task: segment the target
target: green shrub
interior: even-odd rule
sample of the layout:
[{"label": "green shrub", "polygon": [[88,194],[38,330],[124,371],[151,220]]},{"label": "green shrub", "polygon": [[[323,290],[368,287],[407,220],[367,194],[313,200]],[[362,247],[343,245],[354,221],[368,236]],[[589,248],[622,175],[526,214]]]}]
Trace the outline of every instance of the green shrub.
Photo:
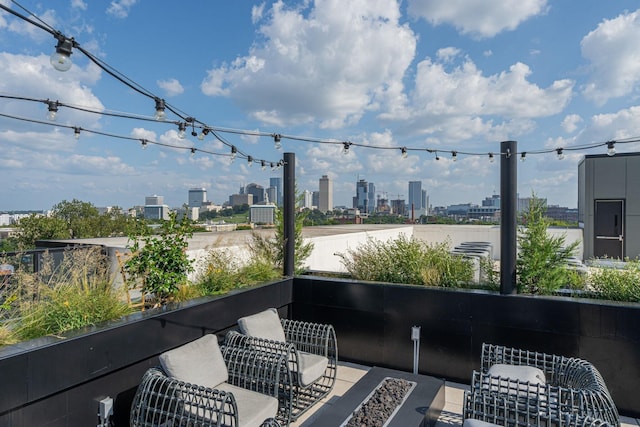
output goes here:
[{"label": "green shrub", "polygon": [[573,254],[578,245],[578,241],[565,246],[565,236],[554,237],[547,233],[549,222],[545,215],[546,209],[543,201],[533,194],[529,208],[522,216],[522,223],[526,225],[520,228],[517,238],[519,247],[516,263],[517,289],[519,293],[551,295],[561,288],[575,286],[574,282],[578,279],[572,270],[568,269],[568,260]]},{"label": "green shrub", "polygon": [[359,280],[451,287],[465,286],[472,280],[473,268],[471,262],[464,258],[450,254],[449,247],[446,243],[429,245],[419,240],[401,235],[399,237],[385,242],[369,238],[365,243],[354,249],[350,249],[343,253],[338,254],[342,263],[352,278]]},{"label": "green shrub", "polygon": [[119,318],[131,312],[122,295],[113,288],[105,257],[98,248],[82,250],[75,250],[65,253],[64,259],[57,269],[52,270],[50,259],[45,261],[43,269],[39,273],[19,275],[20,296],[17,301],[20,315],[14,331],[21,341],[47,335],[53,335],[105,321]]},{"label": "green shrub", "polygon": [[636,302],[640,302],[640,261],[636,260],[626,262],[623,268],[593,268],[589,280],[592,290],[596,293],[599,298],[616,301]]},{"label": "green shrub", "polygon": [[217,295],[226,293],[231,290],[276,279],[280,276],[279,270],[275,269],[271,262],[261,258],[252,258],[245,264],[240,264],[236,258],[220,250],[210,250],[206,259],[206,266],[204,270],[196,280],[193,286],[198,289],[200,296],[209,295]]}]

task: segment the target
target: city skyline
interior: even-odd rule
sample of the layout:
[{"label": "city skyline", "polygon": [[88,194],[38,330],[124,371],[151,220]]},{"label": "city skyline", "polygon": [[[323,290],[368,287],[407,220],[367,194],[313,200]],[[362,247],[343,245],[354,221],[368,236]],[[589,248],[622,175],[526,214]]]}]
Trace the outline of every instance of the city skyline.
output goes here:
[{"label": "city skyline", "polygon": [[[141,95],[92,63],[78,48],[72,51],[73,66],[66,72],[55,71],[48,60],[57,42],[49,33],[8,13],[0,11],[0,145],[4,181],[0,188],[0,210],[45,210],[62,200],[80,199],[98,206],[135,206],[143,195],[164,194],[166,205],[181,206],[188,188],[208,188],[208,199],[221,204],[244,183],[259,183],[268,189],[271,178],[281,178],[281,169],[271,173],[271,163],[278,162],[286,151],[296,153],[296,187],[316,191],[319,177],[326,175],[333,181],[333,205],[351,206],[358,178],[374,184],[376,194],[408,194],[407,181],[421,181],[433,206],[472,202],[481,194],[494,194],[499,187],[499,159],[490,163],[489,153],[498,154],[501,140],[516,140],[527,161],[518,164],[518,193],[543,195],[552,205],[577,206],[578,163],[585,154],[605,154],[607,141],[614,141],[617,153],[638,151],[638,143],[623,143],[640,135],[640,64],[635,45],[640,33],[640,10],[633,0],[606,2],[587,0],[580,5],[556,0],[530,0],[503,2],[426,0],[388,1],[279,1],[199,4],[197,13],[185,13],[182,4],[115,0],[104,4],[78,0],[54,0],[44,3],[31,0],[20,4],[90,53],[185,115],[181,118],[167,109],[167,122],[154,122],[155,100]],[[199,139],[202,130],[186,117],[217,128],[226,145],[210,133]],[[61,102],[55,122],[47,120],[46,100]],[[251,163],[241,155],[232,163],[230,145],[259,162]],[[0,0],[1,5],[25,13],[9,0]],[[563,148],[564,160],[557,160],[555,149]],[[605,144],[588,150],[578,148],[593,143]]]}]

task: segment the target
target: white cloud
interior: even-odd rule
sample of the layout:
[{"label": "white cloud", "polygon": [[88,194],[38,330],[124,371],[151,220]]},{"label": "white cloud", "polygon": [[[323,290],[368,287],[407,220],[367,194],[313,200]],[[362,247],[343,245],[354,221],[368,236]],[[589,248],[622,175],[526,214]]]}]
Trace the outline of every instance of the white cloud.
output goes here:
[{"label": "white cloud", "polygon": [[314,8],[306,11],[287,8],[282,1],[276,2],[269,11],[269,18],[259,29],[266,41],[251,48],[248,54],[228,64],[209,70],[201,86],[206,95],[231,97],[253,116],[271,125],[308,123],[318,119],[322,128],[337,128],[358,122],[366,111],[379,108],[379,103],[402,96],[402,79],[415,54],[416,36],[408,26],[399,23],[400,14],[398,2],[357,0],[347,2],[332,0],[316,3]]},{"label": "white cloud", "polygon": [[537,15],[545,14],[548,9],[547,0],[409,0],[408,7],[409,14],[417,18],[422,18],[434,25],[450,24],[463,34],[468,34],[473,36],[485,38],[492,37],[501,32],[517,28],[519,24]]},{"label": "white cloud", "polygon": [[[53,40],[52,35],[46,32],[34,25],[21,19],[16,18],[6,21],[0,15],[0,28],[5,27],[10,31],[23,36],[27,36],[31,39],[40,42],[48,39]],[[59,24],[56,14],[54,10],[49,9],[39,14],[39,18],[52,27],[57,28]]]},{"label": "white cloud", "polygon": [[436,53],[436,57],[440,60],[444,62],[450,62],[456,57],[461,54],[461,50],[457,48],[453,47],[446,47],[448,48],[443,48],[439,49]]},{"label": "white cloud", "polygon": [[418,64],[414,89],[407,99],[406,104],[401,108],[381,114],[381,118],[389,120],[405,120],[405,126],[416,133],[429,135],[449,141],[460,141],[480,135],[493,139],[511,138],[533,130],[534,124],[531,119],[553,115],[562,111],[571,99],[574,82],[566,79],[554,81],[548,88],[542,88],[528,81],[531,70],[526,64],[518,63],[511,66],[509,70],[485,77],[470,59],[464,58],[461,64],[449,67],[453,64],[435,61],[428,58]]},{"label": "white cloud", "polygon": [[130,10],[137,2],[137,0],[113,0],[110,4],[106,12],[111,15],[117,18],[124,18],[128,17]]},{"label": "white cloud", "polygon": [[87,4],[82,0],[73,0],[71,1],[71,5],[74,9],[75,8],[82,10],[87,10]]},{"label": "white cloud", "polygon": [[583,120],[579,115],[575,114],[571,114],[566,116],[563,120],[561,125],[565,131],[565,132],[570,133],[574,132],[577,128],[578,126]]},{"label": "white cloud", "polygon": [[184,88],[178,80],[174,78],[166,80],[158,80],[157,83],[159,87],[165,91],[166,96],[170,97],[178,95],[184,93]]},{"label": "white cloud", "polygon": [[640,54],[636,45],[640,39],[640,10],[630,13],[625,13],[611,20],[605,20],[594,30],[585,36],[581,42],[582,55],[591,62],[591,80],[584,88],[584,95],[599,105],[603,105],[608,99],[620,97],[630,94],[636,90],[640,81]]},{"label": "white cloud", "polygon": [[259,5],[254,5],[251,12],[252,18],[252,23],[255,24],[261,19],[262,19],[264,12],[265,4],[264,2]]},{"label": "white cloud", "polygon": [[[16,55],[0,51],[0,92],[38,99],[47,99],[56,100],[66,104],[81,106],[94,110],[103,111],[104,107],[102,103],[93,92],[89,85],[93,85],[100,77],[100,70],[92,64],[82,67],[75,65],[65,73],[61,73],[52,68],[49,61],[49,57],[43,54],[38,56]],[[57,122],[88,127],[98,126],[100,116],[83,112],[68,108],[61,107],[58,112]],[[0,111],[12,114],[22,114],[28,117],[44,118],[46,114],[46,107],[42,104],[19,102],[14,102],[0,105]]]}]

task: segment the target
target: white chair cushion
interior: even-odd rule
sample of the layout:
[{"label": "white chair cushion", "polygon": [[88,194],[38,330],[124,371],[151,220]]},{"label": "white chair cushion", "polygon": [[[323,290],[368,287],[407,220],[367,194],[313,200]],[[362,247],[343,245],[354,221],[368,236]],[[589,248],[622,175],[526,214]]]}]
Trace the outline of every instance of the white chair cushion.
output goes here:
[{"label": "white chair cushion", "polygon": [[236,402],[238,413],[238,419],[239,427],[259,427],[267,418],[275,418],[278,408],[278,400],[274,397],[235,386],[227,383],[218,385],[217,389],[233,394]]},{"label": "white chair cushion", "polygon": [[544,373],[541,369],[534,367],[522,365],[493,364],[488,371],[488,374],[492,376],[497,376],[503,378],[508,378],[522,382],[528,382],[531,384],[535,384],[546,385],[546,378]]},{"label": "white chair cushion", "polygon": [[207,334],[201,338],[174,349],[161,354],[159,357],[161,366],[168,376],[186,382],[206,387],[213,388],[228,380],[228,373],[227,368],[218,344],[218,340],[216,336],[212,334]]},{"label": "white chair cushion", "polygon": [[463,427],[492,427],[497,426],[499,425],[480,420],[472,419],[465,419],[463,423]]},{"label": "white chair cushion", "polygon": [[247,336],[262,338],[276,341],[285,342],[286,340],[285,334],[277,311],[275,308],[271,308],[264,311],[238,319],[238,324],[240,331]]},{"label": "white chair cushion", "polygon": [[298,352],[298,372],[300,384],[305,387],[314,382],[322,375],[324,374],[328,364],[328,359],[322,356],[300,351]]}]

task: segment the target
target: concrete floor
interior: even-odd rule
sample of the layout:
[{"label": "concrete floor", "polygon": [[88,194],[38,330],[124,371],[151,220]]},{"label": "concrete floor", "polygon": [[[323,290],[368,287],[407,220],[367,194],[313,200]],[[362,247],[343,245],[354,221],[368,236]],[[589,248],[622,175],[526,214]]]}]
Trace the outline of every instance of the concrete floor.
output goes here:
[{"label": "concrete floor", "polygon": [[[314,420],[325,407],[332,404],[350,388],[354,384],[365,375],[369,368],[368,366],[361,365],[345,362],[339,362],[338,366],[336,383],[331,393],[326,397],[319,404],[312,408],[291,425],[293,427],[309,427]],[[468,389],[467,385],[449,382],[445,383],[445,405],[436,425],[436,427],[462,426],[462,406],[464,390]],[[640,427],[640,420],[627,417],[621,417],[621,427]]]}]

